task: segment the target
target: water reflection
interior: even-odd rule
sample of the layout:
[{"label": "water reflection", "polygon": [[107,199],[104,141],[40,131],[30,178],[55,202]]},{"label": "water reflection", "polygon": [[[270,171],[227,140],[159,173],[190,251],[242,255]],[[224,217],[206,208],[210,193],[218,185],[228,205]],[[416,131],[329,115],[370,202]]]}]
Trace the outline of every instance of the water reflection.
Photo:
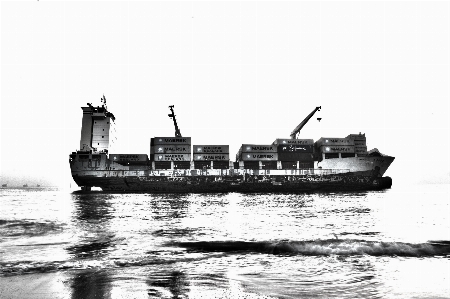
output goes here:
[{"label": "water reflection", "polygon": [[166,272],[158,273],[154,273],[154,275],[148,279],[147,283],[149,287],[148,292],[150,298],[160,298],[165,292],[169,291],[171,295],[171,298],[177,299],[182,298],[188,298],[188,294],[190,291],[188,277],[185,273],[179,270],[169,270]]},{"label": "water reflection", "polygon": [[70,279],[72,292],[71,297],[73,299],[96,298],[109,298],[111,293],[112,286],[111,285],[111,280],[107,271],[105,270],[84,270],[74,274],[72,278]]},{"label": "water reflection", "polygon": [[179,218],[183,218],[187,216],[189,205],[189,195],[175,194],[166,194],[162,195],[158,195],[152,196],[152,199],[150,203],[152,210],[152,218],[159,221],[164,221],[171,220]]},{"label": "water reflection", "polygon": [[113,208],[108,196],[102,195],[75,195],[74,198],[75,213],[73,216],[73,221],[81,236],[77,243],[67,248],[67,250],[78,258],[103,257],[108,254],[108,250],[112,245],[113,240],[115,236],[109,229],[109,222],[112,217]]},{"label": "water reflection", "polygon": [[112,199],[112,195],[97,194],[86,194],[78,195],[74,194],[73,197],[75,208],[75,215],[73,215],[74,219],[76,223],[105,223],[113,217],[111,212],[115,212],[110,201]]},{"label": "water reflection", "polygon": [[80,195],[73,195],[74,205],[75,209],[73,217],[73,222],[79,237],[78,241],[74,244],[66,249],[69,253],[73,255],[74,259],[80,261],[85,261],[86,265],[82,268],[90,268],[89,262],[97,262],[97,270],[85,269],[75,273],[71,280],[72,298],[104,298],[109,297],[111,289],[111,280],[108,269],[102,269],[102,265],[99,261],[106,260],[109,253],[109,249],[114,246],[114,241],[115,235],[110,229],[110,222],[113,217],[114,208],[111,203],[108,195],[100,194],[84,194]]},{"label": "water reflection", "polygon": [[279,208],[284,207],[294,209],[298,209],[310,206],[313,202],[313,198],[308,194],[295,194],[291,195],[285,194],[247,194],[244,196],[242,196],[242,205],[245,207],[277,207]]}]

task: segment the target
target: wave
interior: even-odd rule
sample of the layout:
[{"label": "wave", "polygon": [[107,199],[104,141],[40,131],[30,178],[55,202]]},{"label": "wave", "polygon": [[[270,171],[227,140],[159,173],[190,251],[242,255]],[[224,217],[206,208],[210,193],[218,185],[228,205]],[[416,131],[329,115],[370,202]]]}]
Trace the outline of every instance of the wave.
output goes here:
[{"label": "wave", "polygon": [[342,240],[336,239],[330,239],[326,240],[300,241],[274,242],[219,241],[207,242],[187,242],[171,243],[172,246],[184,247],[189,250],[200,251],[241,252],[240,251],[274,254],[295,254],[317,256],[340,255],[360,255],[383,256],[400,256],[411,257],[444,256],[450,255],[450,241],[430,241],[426,243],[416,244],[397,242],[382,242],[361,240],[349,239]]},{"label": "wave", "polygon": [[180,262],[194,262],[211,258],[219,258],[224,256],[224,253],[213,254],[202,256],[189,257],[185,256],[176,257],[172,256],[164,258],[165,257],[156,257],[154,253],[150,252],[150,255],[127,259],[126,257],[120,258],[104,259],[96,257],[95,259],[88,260],[83,257],[66,261],[15,261],[11,262],[5,261],[0,261],[0,278],[3,276],[10,276],[37,273],[45,273],[61,271],[97,269],[95,270],[106,269],[123,268],[141,266],[150,266],[152,265],[161,266],[173,264]]},{"label": "wave", "polygon": [[60,232],[63,230],[63,226],[64,225],[49,221],[42,222],[30,220],[6,220],[0,219],[0,235],[4,237],[32,236],[42,235],[50,233]]},{"label": "wave", "polygon": [[113,236],[108,236],[111,240],[104,239],[93,242],[86,247],[81,244],[65,248],[70,252],[75,254],[75,258],[65,261],[42,262],[38,261],[0,261],[0,277],[5,276],[71,270],[118,268],[155,265],[159,266],[184,262],[196,262],[206,259],[223,257],[231,253],[262,253],[280,255],[331,256],[359,256],[363,255],[378,256],[429,257],[450,257],[450,241],[431,241],[424,243],[416,244],[397,242],[381,242],[351,239],[336,239],[305,241],[263,242],[239,241],[216,241],[167,243],[166,245],[185,248],[192,253],[204,252],[212,254],[174,255],[172,250],[166,252],[166,256],[159,254],[163,251],[149,251],[146,255],[132,258],[123,257],[111,258],[102,255],[100,251],[104,249],[105,243],[112,242],[116,240]]}]

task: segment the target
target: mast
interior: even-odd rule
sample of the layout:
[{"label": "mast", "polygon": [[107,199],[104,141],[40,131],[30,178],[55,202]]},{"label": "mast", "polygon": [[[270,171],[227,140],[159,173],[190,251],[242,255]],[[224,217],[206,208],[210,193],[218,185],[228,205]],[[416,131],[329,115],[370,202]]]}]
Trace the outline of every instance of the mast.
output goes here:
[{"label": "mast", "polygon": [[171,114],[168,114],[169,117],[173,119],[174,124],[175,128],[175,136],[178,137],[182,137],[181,133],[178,127],[176,119],[176,114],[175,116],[174,111],[173,109],[174,105],[173,105],[169,106],[169,107],[171,111]]},{"label": "mast", "polygon": [[296,135],[300,133],[300,131],[306,124],[315,113],[316,111],[320,111],[321,107],[321,106],[317,107],[301,122],[301,123],[292,131],[290,135],[291,139],[296,139]]}]

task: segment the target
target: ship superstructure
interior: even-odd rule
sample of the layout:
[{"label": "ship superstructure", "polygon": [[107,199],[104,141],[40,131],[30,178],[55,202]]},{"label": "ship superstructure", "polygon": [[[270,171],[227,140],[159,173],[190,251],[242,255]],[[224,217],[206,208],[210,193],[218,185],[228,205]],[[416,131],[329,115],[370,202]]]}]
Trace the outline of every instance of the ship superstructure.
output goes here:
[{"label": "ship superstructure", "polygon": [[309,190],[361,190],[387,188],[391,186],[391,179],[382,176],[395,158],[373,151],[367,151],[366,138],[364,134],[351,134],[344,138],[320,138],[315,143],[313,139],[298,139],[300,130],[321,107],[316,107],[292,132],[289,138],[278,138],[270,144],[242,144],[233,162],[230,158],[229,145],[204,145],[192,144],[192,138],[182,136],[175,117],[174,106],[169,106],[171,112],[168,116],[174,120],[175,136],[150,138],[150,154],[117,154],[109,153],[109,133],[111,122],[115,120],[114,115],[107,110],[105,96],[101,107],[95,107],[88,103],[88,107],[82,107],[83,113],[80,146],[80,150],[70,155],[70,163],[73,179],[85,192],[94,186],[106,191],[139,192],[297,192]]},{"label": "ship superstructure", "polygon": [[105,95],[101,100],[103,104],[101,107],[93,107],[91,103],[87,103],[88,107],[82,107],[83,113],[80,146],[80,151],[92,151],[98,153],[108,153],[109,145],[109,135],[111,124],[115,119],[114,115],[107,110]]}]

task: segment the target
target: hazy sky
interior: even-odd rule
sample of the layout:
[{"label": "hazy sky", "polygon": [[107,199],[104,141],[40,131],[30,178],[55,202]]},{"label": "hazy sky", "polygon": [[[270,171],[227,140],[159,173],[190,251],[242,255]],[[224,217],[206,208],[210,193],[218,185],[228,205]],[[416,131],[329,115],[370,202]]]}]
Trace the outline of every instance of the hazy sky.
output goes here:
[{"label": "hazy sky", "polygon": [[71,184],[68,155],[79,148],[82,111],[87,102],[98,105],[104,93],[110,111],[116,115],[116,142],[110,153],[149,153],[149,139],[155,136],[171,136],[175,133],[167,105],[174,105],[182,135],[192,137],[192,144],[229,144],[232,158],[242,143],[270,144],[277,138],[288,138],[291,130],[317,106],[323,107],[301,132],[303,138],[344,137],[351,133],[365,132],[369,149],[377,147],[381,152],[397,157],[386,175],[407,182],[448,182],[450,173],[449,144],[450,126],[450,2],[317,1],[261,2],[252,1],[212,2],[169,1],[159,2],[109,1],[93,2],[43,1],[1,1],[1,162],[2,183],[15,177],[44,181],[63,186]]}]

